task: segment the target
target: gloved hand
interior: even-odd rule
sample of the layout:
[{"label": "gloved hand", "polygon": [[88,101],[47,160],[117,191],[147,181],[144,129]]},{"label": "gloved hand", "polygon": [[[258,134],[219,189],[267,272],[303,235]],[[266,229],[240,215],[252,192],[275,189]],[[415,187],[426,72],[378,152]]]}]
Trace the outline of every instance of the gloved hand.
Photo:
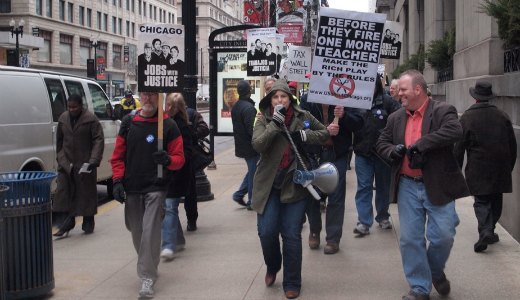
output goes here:
[{"label": "gloved hand", "polygon": [[301,144],[306,142],[307,140],[307,138],[305,130],[299,130],[291,133],[291,137],[295,144]]},{"label": "gloved hand", "polygon": [[414,144],[412,145],[407,149],[406,154],[410,160],[412,159],[415,154],[419,153],[419,151],[416,145],[417,144]]},{"label": "gloved hand", "polygon": [[92,171],[96,169],[99,165],[97,164],[91,164],[89,163],[87,170],[90,171]]},{"label": "gloved hand", "polygon": [[412,169],[422,169],[426,163],[426,156],[418,150],[417,146],[415,144],[411,146],[410,146],[407,151],[407,155],[409,159],[409,167]]},{"label": "gloved hand", "polygon": [[397,146],[396,144],[390,155],[393,159],[398,159],[402,158],[405,154],[406,153],[406,149],[404,145],[402,144],[398,144]]},{"label": "gloved hand", "polygon": [[275,106],[272,119],[273,119],[273,121],[277,126],[282,127],[285,121],[285,116],[286,110],[284,106],[280,104]]},{"label": "gloved hand", "polygon": [[155,152],[152,155],[155,163],[160,164],[164,166],[166,166],[170,164],[170,158],[167,152],[163,150]]},{"label": "gloved hand", "polygon": [[126,199],[126,193],[124,189],[123,183],[119,180],[115,180],[113,183],[113,195],[115,200],[121,203],[124,203]]}]

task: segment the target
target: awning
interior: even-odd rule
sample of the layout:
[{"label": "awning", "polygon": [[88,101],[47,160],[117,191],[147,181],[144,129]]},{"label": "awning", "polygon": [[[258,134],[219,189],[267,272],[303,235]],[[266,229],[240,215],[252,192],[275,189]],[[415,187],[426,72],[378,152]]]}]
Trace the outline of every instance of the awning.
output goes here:
[{"label": "awning", "polygon": [[[29,49],[36,50],[44,46],[44,38],[34,36],[30,34],[24,34],[23,37],[19,35],[19,49]],[[11,36],[11,33],[3,31],[4,32],[0,32],[0,47],[12,49],[16,48],[16,35]]]}]

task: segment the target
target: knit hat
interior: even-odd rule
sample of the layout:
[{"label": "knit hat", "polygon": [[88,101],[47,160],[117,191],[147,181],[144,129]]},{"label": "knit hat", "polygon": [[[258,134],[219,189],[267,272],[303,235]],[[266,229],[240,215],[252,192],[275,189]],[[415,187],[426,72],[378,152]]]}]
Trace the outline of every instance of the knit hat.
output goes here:
[{"label": "knit hat", "polygon": [[240,80],[237,84],[237,90],[238,94],[240,97],[244,96],[248,96],[251,92],[251,87],[248,81],[242,80]]},{"label": "knit hat", "polygon": [[259,106],[260,110],[263,110],[271,105],[271,98],[276,92],[277,91],[282,91],[289,95],[293,103],[295,103],[295,98],[291,92],[291,91],[286,80],[284,79],[278,79],[273,85],[270,92],[260,101]]}]

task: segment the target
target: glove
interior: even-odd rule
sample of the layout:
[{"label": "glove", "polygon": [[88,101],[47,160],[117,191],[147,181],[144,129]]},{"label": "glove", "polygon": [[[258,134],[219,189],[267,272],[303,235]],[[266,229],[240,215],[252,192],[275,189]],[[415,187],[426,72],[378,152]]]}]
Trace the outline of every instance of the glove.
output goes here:
[{"label": "glove", "polygon": [[95,164],[89,164],[87,168],[88,171],[90,172],[96,169],[99,165]]},{"label": "glove", "polygon": [[166,166],[170,164],[170,158],[167,152],[163,150],[155,152],[152,155],[155,163],[160,164],[164,166]]},{"label": "glove", "polygon": [[405,154],[406,153],[406,149],[404,145],[403,144],[400,144],[396,145],[390,154],[390,156],[394,159],[398,159],[402,158]]},{"label": "glove", "polygon": [[297,144],[301,144],[306,142],[307,140],[307,138],[305,130],[297,130],[299,131],[292,132],[291,135],[292,140]]},{"label": "glove", "polygon": [[406,154],[411,161],[413,157],[413,156],[418,153],[419,153],[419,151],[416,145],[417,144],[414,144],[412,145],[407,149]]},{"label": "glove", "polygon": [[285,107],[282,105],[280,104],[275,106],[272,119],[273,119],[273,121],[277,126],[282,127],[284,123],[285,119],[285,115],[286,111]]},{"label": "glove", "polygon": [[410,146],[407,151],[407,155],[409,159],[409,167],[412,169],[422,169],[423,167],[426,163],[426,156],[425,156],[420,152],[419,151],[416,145],[415,144],[411,146]]},{"label": "glove", "polygon": [[123,183],[119,180],[115,180],[113,183],[113,195],[115,200],[121,203],[124,203],[126,199],[126,193],[124,189]]}]

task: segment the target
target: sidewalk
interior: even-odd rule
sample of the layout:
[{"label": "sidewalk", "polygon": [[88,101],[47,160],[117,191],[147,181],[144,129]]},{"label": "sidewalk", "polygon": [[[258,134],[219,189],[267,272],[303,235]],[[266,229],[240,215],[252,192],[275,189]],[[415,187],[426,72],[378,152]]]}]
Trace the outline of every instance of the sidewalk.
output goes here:
[{"label": "sidewalk", "polygon": [[[185,233],[187,242],[186,249],[178,254],[172,262],[160,264],[155,299],[285,299],[281,286],[282,276],[281,271],[271,289],[264,286],[265,268],[256,229],[256,214],[240,207],[230,199],[232,194],[238,187],[246,170],[246,163],[234,156],[234,150],[230,149],[216,156],[217,170],[206,171],[216,200],[199,203],[198,231]],[[354,202],[356,183],[354,170],[347,172],[347,205],[343,235],[340,246],[340,252],[335,255],[323,255],[324,235],[322,231],[320,250],[310,250],[307,245],[308,224],[303,225],[303,252],[302,289],[300,299],[400,299],[409,289],[403,274],[398,244],[398,234],[399,228],[396,204],[390,205],[394,229],[385,231],[376,226],[371,228],[371,234],[363,238],[355,238],[352,232],[357,220]],[[124,226],[123,206],[113,200],[99,208],[94,235],[83,235],[79,225],[70,233],[69,237],[54,242],[54,255],[55,287],[51,299],[137,299],[139,281],[136,274],[136,254],[132,245],[130,234]],[[442,298],[433,290],[431,299],[517,299],[520,294],[520,246],[502,227],[496,228],[501,242],[489,247],[484,254],[473,253],[473,243],[477,240],[476,224],[471,197],[457,200],[457,209],[461,222],[458,227],[453,251],[447,266],[446,273],[452,285],[450,297]],[[184,210],[181,206],[181,222],[185,228],[186,220]]]}]

